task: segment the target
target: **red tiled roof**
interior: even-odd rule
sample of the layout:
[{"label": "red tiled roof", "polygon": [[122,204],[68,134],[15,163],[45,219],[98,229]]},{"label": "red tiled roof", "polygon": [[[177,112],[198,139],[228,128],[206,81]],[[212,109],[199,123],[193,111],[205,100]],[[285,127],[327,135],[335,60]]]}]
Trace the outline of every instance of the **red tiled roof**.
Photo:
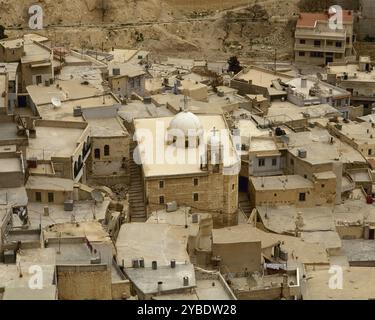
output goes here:
[{"label": "red tiled roof", "polygon": [[[324,13],[300,13],[299,18],[297,23],[297,27],[314,27],[316,21],[328,21],[330,16],[329,16],[328,12]],[[343,10],[343,23],[353,23],[353,12],[349,10]]]}]

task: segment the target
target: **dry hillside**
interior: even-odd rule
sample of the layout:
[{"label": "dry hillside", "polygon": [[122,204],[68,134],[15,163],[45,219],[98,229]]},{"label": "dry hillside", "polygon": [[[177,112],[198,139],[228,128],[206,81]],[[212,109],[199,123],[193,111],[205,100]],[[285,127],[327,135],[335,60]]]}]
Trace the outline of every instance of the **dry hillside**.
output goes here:
[{"label": "dry hillside", "polygon": [[17,36],[30,31],[28,27],[28,9],[30,5],[37,3],[44,9],[44,29],[37,32],[51,38],[56,44],[74,47],[109,48],[113,46],[126,48],[135,47],[151,50],[155,55],[177,55],[183,57],[225,58],[230,54],[236,54],[250,59],[257,58],[274,58],[274,48],[278,48],[278,58],[286,58],[290,56],[292,47],[292,33],[298,0],[186,0],[44,0],[36,2],[35,0],[1,0],[0,22],[7,28],[7,33],[10,37]]}]

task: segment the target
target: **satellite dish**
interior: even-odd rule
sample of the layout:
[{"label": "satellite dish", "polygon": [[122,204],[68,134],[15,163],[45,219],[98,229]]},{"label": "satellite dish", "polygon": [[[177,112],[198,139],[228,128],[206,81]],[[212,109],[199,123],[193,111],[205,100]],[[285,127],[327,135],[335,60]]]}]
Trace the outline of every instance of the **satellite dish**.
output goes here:
[{"label": "satellite dish", "polygon": [[55,109],[56,108],[60,108],[62,104],[60,98],[58,97],[52,97],[51,102]]},{"label": "satellite dish", "polygon": [[104,200],[104,198],[102,192],[99,190],[95,189],[91,192],[91,196],[94,201],[98,203],[102,203]]}]

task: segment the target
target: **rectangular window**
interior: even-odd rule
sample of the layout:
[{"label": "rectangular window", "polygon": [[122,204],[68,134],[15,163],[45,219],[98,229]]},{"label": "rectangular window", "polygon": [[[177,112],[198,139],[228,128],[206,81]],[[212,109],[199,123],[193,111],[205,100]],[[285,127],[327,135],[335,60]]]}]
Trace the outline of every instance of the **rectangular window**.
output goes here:
[{"label": "rectangular window", "polygon": [[41,202],[42,200],[41,196],[41,192],[36,192],[35,194],[36,202]]},{"label": "rectangular window", "polygon": [[300,39],[300,44],[306,44],[306,40],[304,39]]},{"label": "rectangular window", "polygon": [[327,41],[327,46],[333,46],[333,41]]},{"label": "rectangular window", "polygon": [[198,178],[194,178],[194,186],[198,186],[199,182],[199,179]]},{"label": "rectangular window", "polygon": [[264,167],[265,165],[265,160],[266,159],[262,158],[258,160],[258,166],[260,167]]},{"label": "rectangular window", "polygon": [[277,164],[277,160],[278,159],[274,158],[272,160],[272,166],[276,166]]},{"label": "rectangular window", "polygon": [[232,191],[236,190],[235,189],[235,184],[232,184]]},{"label": "rectangular window", "polygon": [[324,53],[322,52],[311,52],[310,55],[312,57],[319,58],[324,57]]},{"label": "rectangular window", "polygon": [[306,193],[299,193],[299,201],[303,202],[306,201]]},{"label": "rectangular window", "polygon": [[110,154],[110,149],[109,145],[105,145],[104,148],[104,156],[109,156]]},{"label": "rectangular window", "polygon": [[164,188],[164,181],[160,180],[162,181],[159,181],[159,187],[160,189]]},{"label": "rectangular window", "polygon": [[319,40],[314,40],[314,46],[316,47],[320,47],[321,45],[321,41]]},{"label": "rectangular window", "polygon": [[305,56],[305,52],[304,51],[300,51],[299,54],[299,56]]},{"label": "rectangular window", "polygon": [[49,192],[48,195],[48,201],[49,203],[53,203],[54,201],[54,193]]},{"label": "rectangular window", "polygon": [[36,77],[36,83],[37,85],[42,83],[42,77],[43,76],[39,75],[37,76]]},{"label": "rectangular window", "polygon": [[199,194],[198,193],[194,193],[193,196],[193,198],[195,202],[199,201]]},{"label": "rectangular window", "polygon": [[372,149],[370,149],[369,148],[368,153],[369,156],[372,155]]},{"label": "rectangular window", "polygon": [[100,159],[100,149],[96,148],[94,151],[94,155],[95,159]]},{"label": "rectangular window", "polygon": [[164,196],[160,196],[159,199],[159,204],[164,204],[165,202]]},{"label": "rectangular window", "polygon": [[336,47],[341,48],[342,46],[342,42],[336,42]]}]

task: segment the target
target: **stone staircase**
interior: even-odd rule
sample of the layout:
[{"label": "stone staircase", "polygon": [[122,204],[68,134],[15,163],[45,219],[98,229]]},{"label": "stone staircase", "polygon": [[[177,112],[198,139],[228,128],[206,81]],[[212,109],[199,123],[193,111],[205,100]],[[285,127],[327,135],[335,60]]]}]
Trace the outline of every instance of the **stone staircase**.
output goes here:
[{"label": "stone staircase", "polygon": [[146,205],[144,199],[144,188],[141,169],[141,166],[135,163],[133,157],[133,153],[136,146],[135,142],[132,142],[130,146],[130,159],[129,161],[130,179],[129,200],[130,222],[144,222],[147,220]]},{"label": "stone staircase", "polygon": [[250,203],[249,198],[247,194],[248,193],[240,192],[239,195],[239,206],[240,208],[248,218],[250,217],[251,213],[252,212]]}]

